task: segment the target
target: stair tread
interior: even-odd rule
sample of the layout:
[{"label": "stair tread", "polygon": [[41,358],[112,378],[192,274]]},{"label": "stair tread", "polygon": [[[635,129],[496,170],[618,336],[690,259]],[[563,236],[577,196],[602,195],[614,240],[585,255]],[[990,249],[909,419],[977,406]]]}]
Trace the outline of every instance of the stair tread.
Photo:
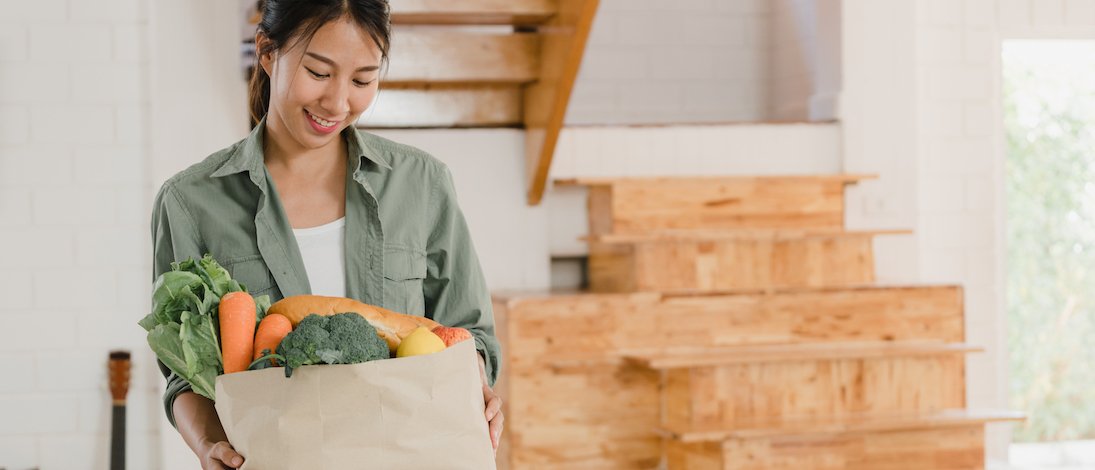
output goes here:
[{"label": "stair tread", "polygon": [[820,434],[841,434],[950,427],[992,422],[1019,421],[1025,419],[1025,413],[1005,410],[981,410],[953,409],[931,412],[881,415],[865,414],[833,419],[793,419],[757,421],[745,424],[730,426],[725,424],[686,426],[662,426],[656,430],[662,436],[688,443],[697,442],[718,442],[733,438],[741,439]]},{"label": "stair tread", "polygon": [[711,241],[740,240],[768,240],[783,241],[824,238],[835,238],[845,236],[862,236],[903,235],[912,234],[913,230],[899,229],[859,230],[827,229],[705,229],[683,230],[659,230],[641,234],[613,234],[586,236],[581,238],[587,241],[614,244],[620,244],[650,242]]},{"label": "stair tread", "polygon": [[880,341],[745,345],[741,346],[623,354],[625,360],[633,364],[657,370],[766,362],[779,362],[809,360],[827,360],[957,354],[983,351],[983,348],[963,343],[953,343],[931,340],[916,341],[907,340],[887,342]]},{"label": "stair tread", "polygon": [[488,33],[447,29],[424,29],[409,27],[393,35],[392,49],[400,51],[401,60],[391,62],[385,78],[385,85],[403,88],[427,87],[433,84],[461,85],[465,86],[480,85],[521,84],[533,82],[539,78],[541,37],[537,34],[523,33]]},{"label": "stair tread", "polygon": [[804,287],[782,287],[767,289],[753,289],[710,291],[706,290],[693,293],[630,292],[608,293],[593,292],[585,290],[562,289],[558,290],[500,290],[492,291],[492,299],[503,302],[557,298],[567,298],[584,297],[592,301],[604,298],[640,298],[653,300],[666,298],[711,297],[769,295],[787,295],[828,292],[850,292],[868,290],[946,289],[961,287],[955,284],[917,283],[873,283],[860,285]]},{"label": "stair tread", "polygon": [[391,20],[393,24],[475,25],[536,25],[543,24],[550,20],[556,13],[553,3],[549,0],[464,0],[460,1],[444,0],[400,0],[391,3]]},{"label": "stair tread", "polygon": [[842,181],[848,184],[871,179],[877,179],[878,175],[860,174],[828,174],[824,175],[796,175],[774,176],[753,175],[727,176],[662,177],[621,177],[617,178],[603,177],[581,178],[567,178],[554,180],[554,184],[558,186],[609,186],[622,183],[645,183],[695,181],[699,183],[725,181],[764,180],[768,179],[775,180],[831,181]]}]

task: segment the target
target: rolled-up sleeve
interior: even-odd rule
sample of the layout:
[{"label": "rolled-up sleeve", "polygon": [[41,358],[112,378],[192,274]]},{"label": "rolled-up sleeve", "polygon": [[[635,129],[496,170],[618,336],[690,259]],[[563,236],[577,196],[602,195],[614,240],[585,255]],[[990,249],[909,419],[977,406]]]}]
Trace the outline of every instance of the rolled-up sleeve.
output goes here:
[{"label": "rolled-up sleeve", "polygon": [[500,347],[496,337],[492,307],[489,291],[463,214],[458,205],[452,177],[447,167],[442,166],[442,170],[434,179],[430,202],[430,219],[432,226],[427,243],[427,277],[423,284],[426,316],[443,325],[466,328],[473,336],[477,349],[484,359],[485,370],[490,386],[496,382],[500,367]]},{"label": "rolled-up sleeve", "polygon": [[[168,183],[161,188],[154,201],[152,214],[151,227],[153,246],[153,281],[163,273],[171,270],[171,263],[188,258],[200,259],[202,250],[193,219],[186,209],[174,188]],[[167,381],[163,399],[166,415],[170,423],[176,427],[173,411],[173,403],[178,395],[191,389],[190,383],[173,372],[161,362],[157,361],[160,369]]]}]

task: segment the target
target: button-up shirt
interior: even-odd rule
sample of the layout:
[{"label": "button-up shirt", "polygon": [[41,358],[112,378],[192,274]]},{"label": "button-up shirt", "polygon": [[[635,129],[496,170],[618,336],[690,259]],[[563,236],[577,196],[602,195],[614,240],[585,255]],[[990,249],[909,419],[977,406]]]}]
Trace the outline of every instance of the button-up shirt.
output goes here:
[{"label": "button-up shirt", "polygon": [[[498,374],[500,356],[489,293],[447,166],[424,151],[349,127],[342,134],[348,147],[345,211],[346,223],[345,249],[346,293],[350,298],[406,314],[425,316],[442,324],[466,328],[472,333],[477,349],[483,357],[488,381],[493,384]],[[212,155],[166,181],[155,198],[152,216],[154,278],[169,270],[171,262],[210,253],[254,296],[268,294],[273,302],[288,296],[311,293],[300,252],[274,183],[264,163],[264,121],[247,138]],[[190,388],[188,383],[160,364],[168,383],[163,399],[168,417],[174,426],[172,407],[175,397]]]}]

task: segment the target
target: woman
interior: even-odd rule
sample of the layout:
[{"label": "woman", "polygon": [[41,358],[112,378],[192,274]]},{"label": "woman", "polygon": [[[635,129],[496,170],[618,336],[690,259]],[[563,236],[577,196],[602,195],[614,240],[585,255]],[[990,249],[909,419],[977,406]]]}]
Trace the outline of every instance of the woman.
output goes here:
[{"label": "woman", "polygon": [[[376,98],[381,67],[386,63],[390,37],[387,0],[266,0],[256,39],[258,60],[250,87],[252,117],[256,125],[250,136],[174,176],[162,186],[153,208],[154,277],[170,269],[170,262],[210,253],[255,295],[269,294],[274,301],[287,296],[308,293],[349,297],[404,313],[428,316],[442,324],[467,328],[473,334],[479,354],[487,421],[495,450],[502,428],[501,400],[491,389],[498,372],[499,348],[495,336],[489,295],[446,165],[422,151],[355,130],[354,123]],[[169,419],[208,470],[239,466],[244,461],[229,444],[211,401],[190,391],[186,382],[161,365],[168,381],[164,404]]]}]

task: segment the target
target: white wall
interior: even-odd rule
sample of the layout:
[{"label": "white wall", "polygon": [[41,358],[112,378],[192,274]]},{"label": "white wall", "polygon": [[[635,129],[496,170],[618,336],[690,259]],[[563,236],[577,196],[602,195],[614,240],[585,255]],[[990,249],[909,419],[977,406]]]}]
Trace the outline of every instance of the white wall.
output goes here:
[{"label": "white wall", "polygon": [[134,350],[134,379],[129,399],[127,458],[132,469],[156,467],[153,434],[157,421],[148,378],[149,354],[144,354],[144,332],[134,324],[148,304],[148,223],[145,201],[147,90],[148,55],[144,44],[149,9],[137,0],[37,0],[32,2],[0,0],[0,158],[0,237],[6,249],[0,268],[0,297],[6,299],[0,309],[0,425],[0,467],[56,469],[107,468],[111,402],[107,386],[107,351],[114,347]]},{"label": "white wall", "polygon": [[686,1],[602,0],[593,27],[566,121],[570,124],[633,124],[831,120],[836,117],[840,78],[839,39],[840,0],[690,0]]},{"label": "white wall", "polygon": [[769,37],[770,9],[768,0],[602,0],[591,33],[566,120],[567,124],[614,124],[755,121],[766,120],[768,113]]}]

